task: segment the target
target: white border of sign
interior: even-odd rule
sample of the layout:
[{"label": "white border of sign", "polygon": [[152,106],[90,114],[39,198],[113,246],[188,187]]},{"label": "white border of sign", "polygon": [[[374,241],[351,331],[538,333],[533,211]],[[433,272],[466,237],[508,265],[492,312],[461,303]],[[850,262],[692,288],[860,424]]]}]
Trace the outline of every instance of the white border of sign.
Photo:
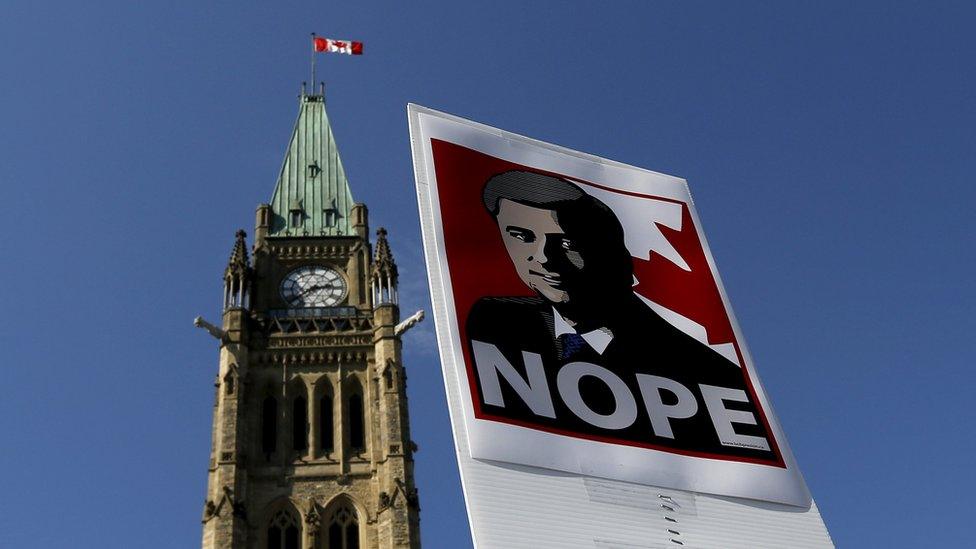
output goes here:
[{"label": "white border of sign", "polygon": [[[811,499],[783,432],[752,366],[752,360],[728,302],[684,180],[551,145],[410,104],[408,108],[422,229],[438,340],[462,477],[462,485],[467,493],[464,458],[496,459],[584,475],[701,492],[776,502],[802,507],[810,507]],[[434,137],[513,162],[620,189],[672,198],[688,204],[710,267],[717,283],[757,395],[782,454],[786,468],[685,456],[652,450],[613,445],[613,460],[606,460],[606,443],[572,438],[475,418],[467,383],[453,300],[453,296],[441,229],[437,184],[429,142]],[[585,455],[599,446],[604,459],[560,461],[559,455]],[[541,460],[538,445],[540,435],[549,437],[548,442],[558,451],[544,452]],[[510,441],[501,452],[495,452],[499,445],[484,445],[479,442],[490,439]],[[657,454],[649,467],[648,451]],[[520,468],[509,464],[495,464],[496,467]],[[536,470],[539,474],[552,475],[552,471]]]}]

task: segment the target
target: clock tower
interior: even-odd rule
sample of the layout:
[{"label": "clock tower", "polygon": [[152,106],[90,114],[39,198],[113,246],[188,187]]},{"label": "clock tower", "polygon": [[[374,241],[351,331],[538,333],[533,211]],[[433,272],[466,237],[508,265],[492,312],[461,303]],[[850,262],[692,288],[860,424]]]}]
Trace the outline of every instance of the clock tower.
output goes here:
[{"label": "clock tower", "polygon": [[203,548],[242,549],[411,549],[419,547],[419,504],[413,476],[413,444],[410,439],[400,335],[423,317],[421,311],[401,323],[397,291],[398,275],[385,230],[379,229],[372,243],[366,206],[353,200],[325,109],[323,88],[311,94],[302,89],[298,116],[270,203],[258,206],[251,254],[243,231],[239,231],[224,275],[223,314],[220,328],[198,318],[196,322],[220,341],[207,491],[203,514]]}]

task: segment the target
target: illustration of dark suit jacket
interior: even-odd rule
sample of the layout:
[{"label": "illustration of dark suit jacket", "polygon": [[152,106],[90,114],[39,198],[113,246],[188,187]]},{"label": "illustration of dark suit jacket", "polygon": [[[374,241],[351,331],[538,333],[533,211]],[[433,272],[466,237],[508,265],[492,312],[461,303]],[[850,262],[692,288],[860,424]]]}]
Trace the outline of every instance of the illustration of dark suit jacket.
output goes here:
[{"label": "illustration of dark suit jacket", "polygon": [[[520,423],[528,422],[548,431],[579,433],[585,438],[611,438],[640,446],[771,460],[774,456],[771,451],[722,445],[702,398],[699,384],[742,390],[752,398],[740,367],[670,324],[634,296],[633,301],[614,311],[614,323],[608,326],[614,337],[601,355],[587,345],[582,352],[567,358],[561,357],[563,344],[554,337],[553,309],[548,302],[538,297],[501,297],[483,298],[474,305],[467,319],[468,346],[471,340],[494,344],[524,378],[523,351],[541,355],[556,412],[555,420],[535,415],[503,379],[501,384],[505,407],[485,404],[477,380],[477,390],[483,414]],[[609,430],[593,426],[577,417],[557,395],[556,379],[558,370],[567,362],[590,362],[611,370],[626,383],[637,402],[639,413],[635,424],[623,429]],[[658,436],[653,432],[635,377],[638,373],[665,377],[682,384],[694,394],[699,404],[697,413],[690,418],[669,420],[675,439]],[[595,412],[606,415],[613,412],[616,404],[612,393],[605,383],[591,376],[584,376],[580,381],[580,391],[586,404]],[[753,402],[724,401],[726,409],[750,411],[757,420],[757,425],[735,423],[734,429],[737,434],[759,436],[771,441],[760,421],[757,408]],[[668,391],[661,391],[663,404],[669,405],[677,402],[677,397]]]}]

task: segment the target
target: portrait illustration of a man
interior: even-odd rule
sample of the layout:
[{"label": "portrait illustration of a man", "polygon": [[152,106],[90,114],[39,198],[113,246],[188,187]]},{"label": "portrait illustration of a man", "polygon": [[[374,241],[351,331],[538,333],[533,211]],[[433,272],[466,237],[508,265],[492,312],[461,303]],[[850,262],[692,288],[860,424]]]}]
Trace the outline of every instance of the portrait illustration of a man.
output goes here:
[{"label": "portrait illustration of a man", "polygon": [[[563,395],[541,404],[528,401],[517,376],[479,381],[481,409],[490,415],[521,424],[598,439],[609,437],[635,444],[678,451],[761,459],[771,458],[767,429],[760,420],[741,368],[663,319],[635,294],[633,258],[625,245],[624,229],[611,208],[565,178],[514,169],[489,177],[482,191],[484,211],[493,218],[515,273],[534,296],[496,296],[479,298],[467,316],[466,333],[478,376],[485,377],[487,362],[511,365],[526,382],[547,383],[551,395]],[[497,387],[497,395],[486,394],[484,387]],[[542,375],[530,371],[532,365],[541,365]]]}]

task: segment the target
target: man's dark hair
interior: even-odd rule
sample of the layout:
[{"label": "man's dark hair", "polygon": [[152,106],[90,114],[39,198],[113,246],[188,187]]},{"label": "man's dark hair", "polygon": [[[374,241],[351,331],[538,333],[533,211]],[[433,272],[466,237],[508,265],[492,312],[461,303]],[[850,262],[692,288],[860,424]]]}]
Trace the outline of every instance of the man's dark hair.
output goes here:
[{"label": "man's dark hair", "polygon": [[505,199],[527,206],[553,211],[556,221],[576,244],[583,255],[587,268],[602,271],[606,281],[615,288],[621,288],[630,293],[633,281],[633,266],[631,256],[625,245],[623,228],[613,211],[601,201],[583,191],[578,185],[558,177],[525,171],[512,170],[495,175],[488,179],[483,190],[483,204],[493,217],[497,217],[501,200]]},{"label": "man's dark hair", "polygon": [[483,191],[483,197],[484,205],[493,216],[497,216],[499,208],[499,201],[503,198],[526,205],[546,209],[555,210],[557,206],[587,198],[587,194],[574,184],[563,179],[531,172],[513,170],[497,174],[488,180]]}]

